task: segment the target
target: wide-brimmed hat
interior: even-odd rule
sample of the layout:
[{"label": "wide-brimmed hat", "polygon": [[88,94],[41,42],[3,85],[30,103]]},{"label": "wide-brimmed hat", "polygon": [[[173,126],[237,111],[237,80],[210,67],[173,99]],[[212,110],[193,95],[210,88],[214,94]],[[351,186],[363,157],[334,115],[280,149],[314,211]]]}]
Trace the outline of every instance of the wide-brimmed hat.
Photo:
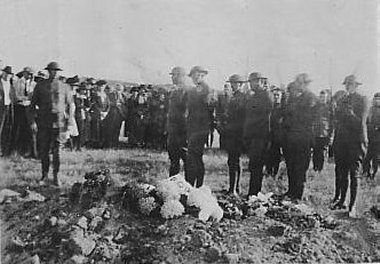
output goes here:
[{"label": "wide-brimmed hat", "polygon": [[41,71],[38,71],[36,75],[35,74],[35,78],[47,79],[48,77],[49,76],[45,73]]},{"label": "wide-brimmed hat", "polygon": [[307,73],[300,73],[302,74],[298,74],[295,78],[295,82],[302,83],[308,83],[312,82],[312,80]]},{"label": "wide-brimmed hat", "polygon": [[105,85],[108,83],[104,80],[98,80],[95,84],[99,86]]},{"label": "wide-brimmed hat", "polygon": [[77,90],[86,90],[87,88],[87,86],[85,82],[82,82],[78,85]]},{"label": "wide-brimmed hat", "polygon": [[342,84],[345,85],[349,83],[355,83],[357,85],[362,85],[362,83],[357,81],[357,80],[356,76],[352,74],[353,75],[346,76]]},{"label": "wide-brimmed hat", "polygon": [[22,72],[24,72],[22,73],[26,72],[30,74],[34,74],[34,71],[31,67],[27,66],[25,67],[24,67]]},{"label": "wide-brimmed hat", "polygon": [[8,74],[13,74],[12,69],[12,67],[11,66],[7,66],[3,68],[2,71]]},{"label": "wide-brimmed hat", "polygon": [[180,67],[174,67],[170,73],[168,74],[173,75],[177,74],[180,75],[186,75],[186,72],[184,68]]},{"label": "wide-brimmed hat", "polygon": [[204,67],[200,66],[195,66],[193,67],[192,67],[188,76],[191,76],[193,73],[198,72],[208,74],[208,69],[207,71]]},{"label": "wide-brimmed hat", "polygon": [[56,62],[51,62],[46,66],[45,70],[49,70],[62,71],[62,69],[60,68],[58,63]]},{"label": "wide-brimmed hat", "polygon": [[242,76],[238,74],[234,74],[232,75],[231,75],[227,81],[227,82],[232,83],[242,83],[246,82],[246,81],[243,76]]},{"label": "wide-brimmed hat", "polygon": [[248,80],[248,81],[252,80],[263,79],[268,79],[268,78],[263,76],[260,72],[254,72],[250,74]]},{"label": "wide-brimmed hat", "polygon": [[75,76],[67,78],[66,83],[70,85],[74,85],[73,86],[78,84],[80,80],[79,79],[78,75],[75,75]]}]

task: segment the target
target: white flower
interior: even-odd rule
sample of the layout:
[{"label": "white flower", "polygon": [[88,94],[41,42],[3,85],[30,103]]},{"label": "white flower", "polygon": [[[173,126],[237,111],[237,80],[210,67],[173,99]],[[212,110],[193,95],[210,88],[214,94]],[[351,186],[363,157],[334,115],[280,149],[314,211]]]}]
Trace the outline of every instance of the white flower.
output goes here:
[{"label": "white flower", "polygon": [[198,218],[203,221],[206,221],[210,219],[210,217],[216,220],[216,221],[220,221],[223,216],[223,210],[219,205],[216,198],[212,193],[210,188],[207,186],[203,186],[199,188],[195,188],[191,190],[188,196],[187,204],[190,206],[194,206],[202,210],[199,213]]},{"label": "white flower", "polygon": [[157,203],[156,203],[154,198],[152,197],[143,197],[145,198],[141,198],[138,200],[139,210],[142,214],[146,215],[150,215],[151,212],[156,208],[157,208]]},{"label": "white flower", "polygon": [[174,181],[170,181],[169,179],[165,179],[165,180],[160,181],[157,186],[157,190],[159,195],[161,196],[164,201],[171,200],[179,200],[181,194],[180,189]]},{"label": "white flower", "polygon": [[161,216],[165,219],[170,219],[180,216],[184,213],[185,209],[181,203],[177,200],[169,200],[165,201],[161,208],[160,212]]}]

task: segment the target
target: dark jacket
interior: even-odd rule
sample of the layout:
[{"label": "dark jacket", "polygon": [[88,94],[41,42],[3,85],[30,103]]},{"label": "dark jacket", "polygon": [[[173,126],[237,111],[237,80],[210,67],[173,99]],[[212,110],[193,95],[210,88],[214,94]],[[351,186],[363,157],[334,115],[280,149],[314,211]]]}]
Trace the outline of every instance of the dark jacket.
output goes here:
[{"label": "dark jacket", "polygon": [[264,139],[269,140],[270,134],[270,115],[272,108],[272,100],[268,92],[264,90],[258,90],[248,96],[246,105],[245,110],[245,120],[243,130],[243,138],[248,141],[253,138],[260,138]]},{"label": "dark jacket", "polygon": [[287,137],[299,137],[303,138],[312,139],[312,126],[314,122],[315,116],[315,107],[317,99],[315,95],[309,90],[306,90],[297,96],[290,96],[287,102],[285,107],[284,120],[284,126],[285,132]]},{"label": "dark jacket", "polygon": [[356,92],[354,93],[345,95],[339,102],[337,106],[335,114],[337,122],[336,135],[335,133],[336,142],[359,142],[361,143],[368,142],[367,127],[366,123],[369,111],[369,105],[367,97],[366,97]]},{"label": "dark jacket", "polygon": [[209,87],[206,83],[203,83],[195,87],[194,87],[187,91],[186,96],[187,119],[187,134],[190,135],[193,133],[207,133],[210,129],[210,125],[212,122],[211,118],[213,110],[213,105],[211,89]]},{"label": "dark jacket", "polygon": [[185,91],[184,87],[180,86],[179,86],[170,92],[169,96],[167,124],[167,131],[169,134],[173,134],[181,132],[185,133],[186,131],[186,121],[185,114],[186,110],[185,95]]},{"label": "dark jacket", "polygon": [[[36,106],[38,106],[37,117],[37,122],[38,126],[43,127],[63,128],[67,125],[67,121],[70,120],[70,115],[71,113],[70,108],[73,101],[73,97],[70,86],[64,82],[60,81],[57,78],[52,80],[44,80],[38,83],[37,84],[34,90],[31,103],[31,110],[32,112],[36,111]],[[33,115],[34,119],[37,115]]]},{"label": "dark jacket", "polygon": [[332,120],[333,116],[332,111],[330,104],[317,103],[315,107],[315,119],[313,125],[313,133],[314,137],[319,137],[330,138],[332,133],[333,126],[332,125]]},{"label": "dark jacket", "polygon": [[217,115],[216,117],[219,125],[218,129],[222,133],[229,136],[233,136],[241,138],[243,135],[243,130],[245,118],[245,110],[247,99],[246,95],[240,91],[236,91],[227,97],[221,97],[219,101]]}]

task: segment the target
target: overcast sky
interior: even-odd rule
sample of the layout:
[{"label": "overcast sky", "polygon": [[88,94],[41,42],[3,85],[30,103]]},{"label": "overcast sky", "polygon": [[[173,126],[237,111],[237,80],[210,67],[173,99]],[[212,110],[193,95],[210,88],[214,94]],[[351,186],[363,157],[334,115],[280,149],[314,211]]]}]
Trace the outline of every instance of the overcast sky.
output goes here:
[{"label": "overcast sky", "polygon": [[290,82],[298,72],[308,72],[314,81],[312,85],[313,92],[331,86],[335,91],[342,88],[341,83],[346,75],[355,73],[364,84],[362,89],[369,95],[379,89],[377,43],[377,1],[373,0],[189,0],[61,0],[2,0],[0,11],[0,59],[18,69],[27,65],[40,69],[53,60],[59,61],[68,76],[76,74],[138,82],[161,83],[171,82],[168,73],[173,66],[183,66],[188,70],[194,65],[201,65],[209,69],[208,83],[219,90],[228,76],[234,73],[248,74],[253,71],[260,71],[275,84]]}]

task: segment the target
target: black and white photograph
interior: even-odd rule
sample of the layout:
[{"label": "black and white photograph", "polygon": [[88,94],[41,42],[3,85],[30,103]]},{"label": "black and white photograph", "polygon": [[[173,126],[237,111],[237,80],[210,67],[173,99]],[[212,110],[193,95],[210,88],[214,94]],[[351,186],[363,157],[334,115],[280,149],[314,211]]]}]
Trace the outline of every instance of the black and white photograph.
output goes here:
[{"label": "black and white photograph", "polygon": [[380,263],[380,173],[378,167],[380,156],[380,2],[375,0],[59,0],[0,0],[0,264],[184,264],[213,263],[217,264],[274,263]]}]

